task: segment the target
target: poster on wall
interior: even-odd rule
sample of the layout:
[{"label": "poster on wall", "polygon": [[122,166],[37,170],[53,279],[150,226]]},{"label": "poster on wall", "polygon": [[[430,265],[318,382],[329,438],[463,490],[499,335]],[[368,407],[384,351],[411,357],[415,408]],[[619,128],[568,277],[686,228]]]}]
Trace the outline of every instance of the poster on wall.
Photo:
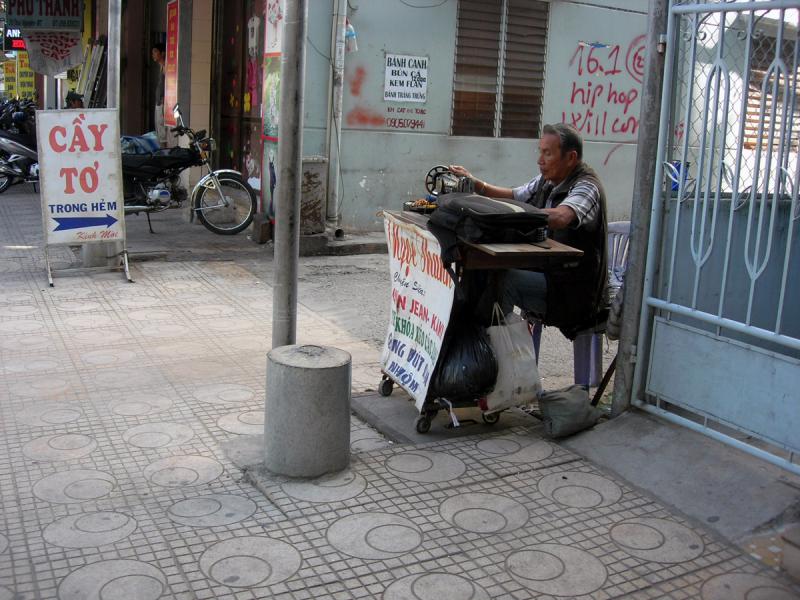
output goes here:
[{"label": "poster on wall", "polygon": [[35,77],[34,73],[30,68],[27,52],[17,52],[17,93],[20,98],[33,98],[35,94]]},{"label": "poster on wall", "polygon": [[3,68],[5,88],[5,98],[14,98],[17,96],[16,77],[16,60],[11,60],[3,63]]},{"label": "poster on wall", "polygon": [[283,23],[285,4],[285,0],[266,0],[265,54],[269,54],[280,53],[282,49]]},{"label": "poster on wall", "polygon": [[263,118],[263,138],[270,140],[277,141],[278,137],[279,119],[280,85],[280,71],[281,57],[279,53],[278,55],[267,55],[264,59],[264,65],[263,102],[262,106]]},{"label": "poster on wall", "polygon": [[454,285],[441,260],[441,248],[437,240],[429,231],[401,221],[384,213],[384,224],[389,250],[391,281],[391,317],[381,357],[381,370],[414,398],[418,411],[422,408],[436,363],[442,348],[443,337],[448,324],[454,297]]},{"label": "poster on wall", "polygon": [[164,70],[165,77],[164,100],[165,117],[164,122],[166,126],[173,127],[177,125],[172,109],[178,100],[178,56],[179,34],[179,5],[178,0],[171,0],[167,4],[167,27],[166,56]]},{"label": "poster on wall", "polygon": [[384,101],[399,102],[416,102],[423,103],[427,101],[428,61],[428,57],[391,54],[386,54],[385,63]]}]

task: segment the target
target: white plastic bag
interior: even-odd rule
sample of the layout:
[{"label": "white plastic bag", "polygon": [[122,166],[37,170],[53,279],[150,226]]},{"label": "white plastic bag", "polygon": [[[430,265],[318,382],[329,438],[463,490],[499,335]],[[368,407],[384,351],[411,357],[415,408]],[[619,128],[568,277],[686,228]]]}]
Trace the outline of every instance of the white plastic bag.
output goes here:
[{"label": "white plastic bag", "polygon": [[525,405],[534,401],[542,389],[531,336],[527,323],[514,312],[504,316],[498,304],[494,304],[492,326],[486,329],[498,364],[498,374],[493,391],[486,396],[487,412],[492,412],[511,407]]}]

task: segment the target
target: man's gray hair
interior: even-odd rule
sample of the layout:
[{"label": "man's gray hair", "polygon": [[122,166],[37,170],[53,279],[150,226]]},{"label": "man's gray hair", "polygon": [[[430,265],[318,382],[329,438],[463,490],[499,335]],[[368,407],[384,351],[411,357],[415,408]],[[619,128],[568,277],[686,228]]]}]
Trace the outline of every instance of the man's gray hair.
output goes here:
[{"label": "man's gray hair", "polygon": [[582,151],[583,141],[578,131],[573,127],[564,123],[543,125],[542,135],[556,135],[560,140],[560,146],[562,154],[573,150],[576,151],[578,161],[582,160]]}]

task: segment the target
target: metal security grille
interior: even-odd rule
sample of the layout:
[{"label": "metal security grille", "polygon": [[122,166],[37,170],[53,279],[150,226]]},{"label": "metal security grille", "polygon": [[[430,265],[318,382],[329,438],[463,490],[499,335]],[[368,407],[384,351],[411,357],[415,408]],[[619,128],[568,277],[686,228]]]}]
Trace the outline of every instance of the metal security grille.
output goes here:
[{"label": "metal security grille", "polygon": [[645,290],[635,383],[640,406],[800,472],[800,394],[796,391],[800,376],[800,210],[798,205],[800,126],[797,87],[800,64],[800,12],[797,1],[774,0],[731,2],[674,2],[670,9],[659,153]]}]

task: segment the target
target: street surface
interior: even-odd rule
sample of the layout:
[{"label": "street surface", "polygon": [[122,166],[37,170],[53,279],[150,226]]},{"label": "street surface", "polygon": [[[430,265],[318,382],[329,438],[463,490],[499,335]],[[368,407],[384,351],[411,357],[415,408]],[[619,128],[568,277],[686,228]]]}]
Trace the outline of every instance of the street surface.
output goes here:
[{"label": "street surface", "polygon": [[[54,289],[47,287],[38,197],[21,186],[0,196],[0,600],[50,599],[263,598],[289,599],[338,598],[428,599],[621,598],[786,599],[799,597],[790,582],[710,531],[560,445],[541,438],[539,425],[417,444],[394,444],[363,421],[351,416],[351,470],[315,481],[292,481],[248,468],[230,450],[240,440],[257,442],[264,421],[265,357],[270,341],[273,263],[268,247],[254,245],[243,236],[224,238],[182,221],[176,211],[154,216],[155,235],[148,234],[144,216],[127,218],[134,284],[126,283],[119,272],[56,277]],[[338,346],[353,355],[353,391],[374,389],[379,379],[378,359],[388,313],[388,281],[385,255],[302,259],[298,342]],[[569,383],[571,347],[550,331],[543,344],[545,387]],[[70,248],[56,248],[52,256],[62,266],[79,263]]]}]

